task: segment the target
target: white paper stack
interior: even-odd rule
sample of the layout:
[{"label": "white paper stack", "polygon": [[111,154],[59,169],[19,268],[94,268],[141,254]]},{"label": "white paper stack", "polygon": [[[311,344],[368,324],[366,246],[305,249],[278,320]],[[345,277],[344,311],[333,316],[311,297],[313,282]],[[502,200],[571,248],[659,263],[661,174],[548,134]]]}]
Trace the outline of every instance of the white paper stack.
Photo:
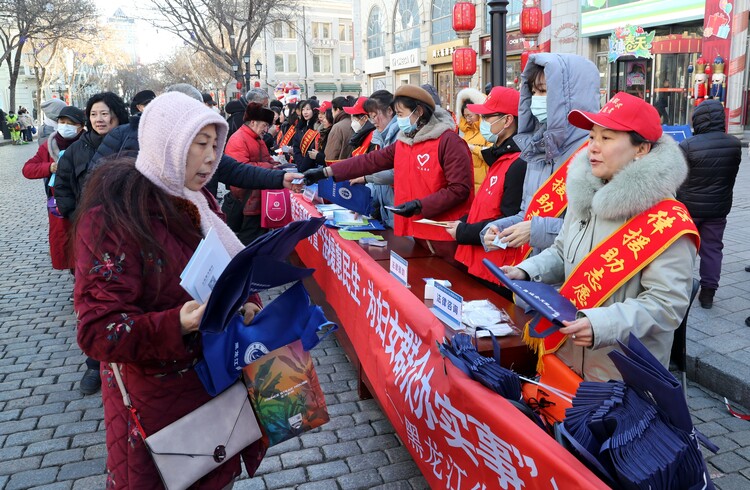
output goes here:
[{"label": "white paper stack", "polygon": [[181,280],[180,285],[198,302],[202,304],[207,302],[209,296],[216,282],[230,261],[231,257],[221,242],[215,230],[211,228],[206,236],[202,240],[180,276]]}]

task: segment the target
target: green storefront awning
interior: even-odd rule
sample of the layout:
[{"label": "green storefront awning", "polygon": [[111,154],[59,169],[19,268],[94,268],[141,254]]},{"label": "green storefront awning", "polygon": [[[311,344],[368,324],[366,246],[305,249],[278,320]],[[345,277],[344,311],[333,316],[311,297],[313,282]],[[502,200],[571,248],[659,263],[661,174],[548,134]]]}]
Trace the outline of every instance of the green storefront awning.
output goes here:
[{"label": "green storefront awning", "polygon": [[342,83],[341,86],[341,90],[342,92],[346,92],[357,93],[358,94],[362,92],[362,88],[360,84],[358,83]]},{"label": "green storefront awning", "polygon": [[335,93],[338,89],[335,83],[329,83],[317,82],[319,83],[314,83],[314,90],[317,92],[331,92]]}]

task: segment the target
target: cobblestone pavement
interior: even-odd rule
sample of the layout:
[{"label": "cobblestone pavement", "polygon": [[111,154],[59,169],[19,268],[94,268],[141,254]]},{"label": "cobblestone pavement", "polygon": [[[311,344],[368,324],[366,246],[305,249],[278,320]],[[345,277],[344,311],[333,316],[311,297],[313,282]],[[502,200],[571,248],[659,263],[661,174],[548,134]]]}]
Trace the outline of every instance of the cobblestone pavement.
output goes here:
[{"label": "cobblestone pavement", "polygon": [[[19,170],[36,149],[36,145],[0,147],[0,295],[0,489],[103,489],[106,454],[100,395],[83,397],[76,388],[83,371],[83,357],[75,342],[75,323],[70,296],[73,283],[68,273],[51,270],[47,253],[47,223],[41,182],[24,180]],[[235,489],[344,489],[357,488],[422,489],[428,485],[374,400],[359,401],[356,392],[355,373],[335,340],[329,338],[313,351],[332,420],[326,426],[270,449],[255,478],[237,481]],[[693,417],[700,430],[721,447],[720,454],[708,457],[715,483],[719,489],[750,489],[750,423],[729,416],[717,395],[693,383],[687,392]],[[742,288],[739,279],[730,287],[722,288],[712,318],[729,303],[748,308],[745,298],[750,287]],[[738,257],[727,262],[736,265],[736,277],[750,258],[741,231],[728,229],[728,249]],[[704,312],[698,306],[691,315],[691,323],[699,323]],[[741,309],[734,312],[739,325],[750,312]],[[736,188],[747,190],[748,171],[742,172],[745,185]],[[711,348],[708,342],[690,337],[702,347]],[[742,225],[734,216],[729,221],[736,228]]]}]

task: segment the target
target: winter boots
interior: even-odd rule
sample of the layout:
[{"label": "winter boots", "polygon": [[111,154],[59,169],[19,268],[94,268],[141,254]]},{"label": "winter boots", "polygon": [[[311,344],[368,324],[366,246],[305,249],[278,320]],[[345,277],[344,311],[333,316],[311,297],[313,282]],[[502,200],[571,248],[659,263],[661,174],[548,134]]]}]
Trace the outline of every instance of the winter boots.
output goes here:
[{"label": "winter boots", "polygon": [[711,309],[713,305],[713,301],[716,289],[702,287],[699,294],[698,299],[701,307],[705,309]]}]

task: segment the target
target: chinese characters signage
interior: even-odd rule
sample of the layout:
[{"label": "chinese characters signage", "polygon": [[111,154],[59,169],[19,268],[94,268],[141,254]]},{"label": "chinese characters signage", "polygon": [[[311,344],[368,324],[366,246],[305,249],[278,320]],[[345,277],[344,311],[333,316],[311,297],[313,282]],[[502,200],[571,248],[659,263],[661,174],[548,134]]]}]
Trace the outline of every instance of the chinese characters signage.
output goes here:
[{"label": "chinese characters signage", "polygon": [[609,39],[609,46],[608,61],[613,62],[622,56],[633,56],[639,58],[652,58],[653,56],[651,52],[655,31],[647,32],[640,26],[629,26],[615,28]]}]

